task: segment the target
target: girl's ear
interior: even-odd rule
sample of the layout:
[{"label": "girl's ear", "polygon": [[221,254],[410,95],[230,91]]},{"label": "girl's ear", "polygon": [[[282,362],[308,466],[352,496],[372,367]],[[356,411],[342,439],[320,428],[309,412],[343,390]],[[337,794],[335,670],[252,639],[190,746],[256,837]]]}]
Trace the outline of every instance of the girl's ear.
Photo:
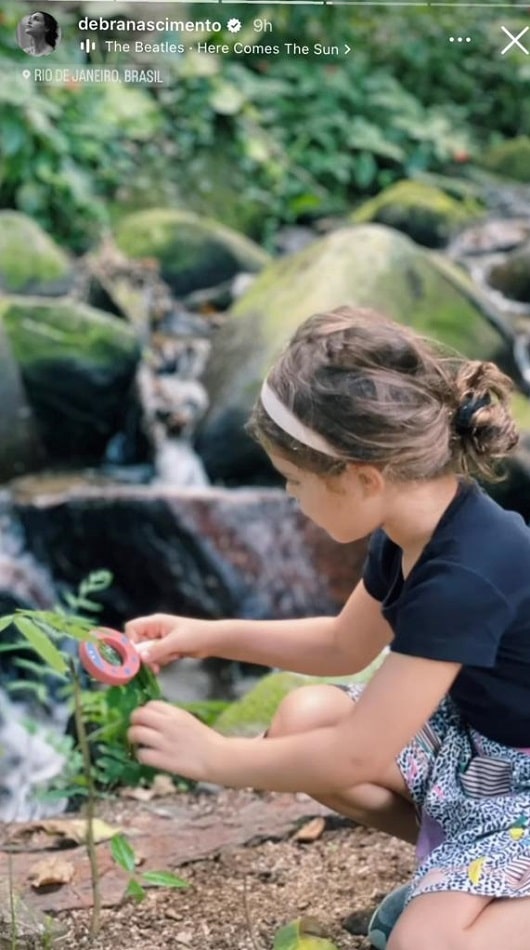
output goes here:
[{"label": "girl's ear", "polygon": [[384,490],[385,484],[385,480],[381,471],[374,466],[366,465],[356,465],[355,470],[356,476],[360,485],[366,495],[370,497],[380,493]]}]

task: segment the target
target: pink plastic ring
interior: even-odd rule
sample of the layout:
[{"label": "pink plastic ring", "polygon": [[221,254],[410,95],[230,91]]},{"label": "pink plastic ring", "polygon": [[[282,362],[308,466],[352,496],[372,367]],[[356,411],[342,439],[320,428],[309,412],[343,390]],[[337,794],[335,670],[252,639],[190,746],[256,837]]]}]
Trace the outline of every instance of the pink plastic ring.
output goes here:
[{"label": "pink plastic ring", "polygon": [[101,655],[98,644],[91,642],[82,642],[79,648],[79,656],[82,664],[86,671],[99,681],[107,685],[125,685],[137,674],[140,668],[140,658],[132,643],[123,633],[107,628],[100,628],[90,632],[110,647],[114,649],[121,659],[121,665],[114,665],[108,661]]}]

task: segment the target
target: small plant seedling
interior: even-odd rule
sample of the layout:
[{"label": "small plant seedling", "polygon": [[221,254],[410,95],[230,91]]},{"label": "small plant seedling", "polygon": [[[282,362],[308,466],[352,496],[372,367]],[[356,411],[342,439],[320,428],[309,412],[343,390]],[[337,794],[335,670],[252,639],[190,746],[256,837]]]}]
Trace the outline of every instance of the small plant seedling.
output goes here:
[{"label": "small plant seedling", "polygon": [[111,852],[114,862],[130,876],[124,894],[124,899],[131,898],[137,901],[143,900],[147,894],[143,885],[171,888],[185,888],[189,886],[186,881],[169,871],[147,871],[138,873],[136,869],[137,861],[137,855],[128,838],[122,834],[115,834],[111,840]]}]

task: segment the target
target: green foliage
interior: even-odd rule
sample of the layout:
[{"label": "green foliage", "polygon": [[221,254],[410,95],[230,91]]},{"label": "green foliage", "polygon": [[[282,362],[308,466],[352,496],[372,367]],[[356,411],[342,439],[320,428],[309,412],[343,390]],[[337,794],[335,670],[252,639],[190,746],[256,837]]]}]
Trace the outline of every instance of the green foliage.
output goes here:
[{"label": "green foliage", "polygon": [[[262,76],[246,63],[230,62],[223,66],[222,75],[182,79],[175,90],[161,89],[158,97],[166,119],[168,136],[177,123],[182,131],[182,112],[190,98],[194,103],[194,114],[200,116],[200,123],[172,143],[176,169],[189,181],[188,168],[202,161],[205,174],[214,174],[207,161],[207,153],[217,144],[228,164],[237,168],[246,201],[255,207],[255,224],[263,238],[282,223],[321,213],[344,211],[358,195],[375,190],[423,169],[442,170],[453,160],[456,149],[472,149],[472,139],[461,121],[456,122],[450,108],[428,109],[384,68],[370,74],[367,54],[360,51],[350,65],[315,68],[315,62],[278,60]],[[215,195],[216,182],[203,182],[205,209],[210,194]]]},{"label": "green foliage", "polygon": [[[0,632],[13,624],[24,639],[23,645],[38,655],[44,665],[39,665],[21,656],[14,661],[19,668],[31,671],[36,680],[33,684],[21,680],[9,685],[10,692],[32,691],[39,701],[46,702],[47,694],[43,679],[50,671],[64,683],[64,697],[72,701],[74,684],[67,679],[68,665],[57,645],[65,636],[80,641],[98,641],[91,632],[96,623],[95,618],[80,614],[98,613],[102,607],[90,597],[108,588],[113,576],[107,571],[95,571],[81,583],[77,594],[66,594],[65,605],[59,605],[54,611],[34,610],[19,610],[14,614],[0,618]],[[153,778],[155,771],[138,763],[127,742],[127,731],[131,714],[135,708],[161,696],[159,684],[153,672],[143,664],[136,677],[127,685],[98,691],[84,691],[81,696],[83,718],[87,726],[89,744],[94,754],[93,779],[97,786],[108,790],[120,784],[135,785]],[[87,796],[89,785],[79,750],[75,747],[69,750],[63,774],[55,781],[52,790],[55,796]],[[20,643],[0,645],[0,651],[20,650]]]},{"label": "green foliage", "polygon": [[[94,617],[90,618],[80,615],[76,612],[81,609],[95,613],[101,610],[101,605],[90,600],[90,595],[106,589],[111,582],[112,576],[107,570],[93,572],[81,583],[77,597],[69,593],[65,599],[67,607],[59,605],[55,611],[18,609],[14,614],[0,618],[0,632],[12,625],[22,634],[27,644],[41,659],[45,665],[57,676],[65,679],[68,668],[66,661],[54,643],[66,636],[81,641],[93,641],[97,640],[90,632],[95,623]],[[18,645],[9,645],[6,647],[15,649]]]},{"label": "green foliage", "polygon": [[71,90],[38,91],[29,80],[24,86],[17,83],[4,66],[0,81],[0,107],[3,117],[3,144],[1,202],[4,207],[14,207],[35,218],[45,229],[76,250],[83,250],[108,222],[101,195],[104,189],[104,182],[99,182],[98,159],[111,151],[113,131],[102,129],[103,142],[97,143],[93,139],[91,121],[98,89],[89,87],[80,96],[81,102],[76,102]]},{"label": "green foliage", "polygon": [[[2,115],[2,152],[0,160],[0,206],[16,208],[32,217],[65,244],[78,251],[84,251],[109,225],[107,202],[123,178],[133,174],[136,166],[136,149],[156,133],[158,118],[155,105],[148,96],[133,88],[71,83],[67,86],[55,86],[20,78],[20,73],[12,67],[26,63],[27,58],[18,48],[14,40],[21,13],[19,4],[7,4],[2,15],[0,39],[0,111]],[[54,55],[54,67],[80,61],[79,50],[72,55],[63,43]],[[65,34],[78,17],[78,10],[61,11],[61,26]]]},{"label": "green foliage", "polygon": [[[0,644],[0,653],[28,650],[40,656],[41,664],[19,655],[13,662],[20,670],[31,672],[32,680],[21,679],[7,685],[10,693],[29,693],[44,706],[48,705],[48,686],[45,680],[51,671],[63,685],[62,692],[64,699],[72,702],[74,685],[68,677],[68,663],[56,644],[65,636],[80,641],[98,642],[91,631],[96,624],[95,618],[83,615],[100,611],[102,606],[92,600],[91,596],[105,590],[113,579],[109,571],[95,571],[81,583],[77,594],[65,594],[64,603],[52,611],[36,610],[19,610],[14,614],[0,618],[0,633],[13,624],[23,637],[22,641]],[[159,681],[150,668],[142,664],[137,675],[126,685],[80,691],[80,702],[92,756],[92,778],[97,789],[107,792],[119,786],[134,786],[151,783],[156,773],[156,769],[140,764],[128,742],[127,735],[132,711],[150,701],[162,698]],[[64,737],[61,750],[66,760],[62,774],[55,779],[50,789],[41,796],[49,800],[60,797],[83,798],[89,796],[89,785],[80,750],[69,737]],[[229,703],[222,701],[201,701],[182,706],[210,726]],[[109,662],[120,661],[114,651],[103,644],[98,645]]]},{"label": "green foliage", "polygon": [[[228,55],[221,58],[190,54],[159,62],[171,76],[171,83],[147,90],[125,86],[72,84],[70,88],[22,82],[8,68],[24,58],[12,38],[21,12],[17,4],[8,2],[4,16],[5,38],[0,44],[0,106],[3,115],[0,169],[0,204],[27,212],[68,246],[83,251],[112,221],[113,216],[133,207],[179,204],[217,217],[266,241],[280,224],[326,213],[345,211],[362,196],[375,193],[393,182],[425,171],[452,174],[458,163],[480,155],[486,146],[530,127],[530,97],[524,93],[530,79],[530,68],[523,53],[500,57],[501,22],[515,30],[525,22],[521,11],[474,10],[466,5],[458,11],[458,30],[471,34],[472,42],[465,50],[447,40],[454,27],[454,10],[389,8],[382,17],[378,7],[322,7],[312,18],[295,6],[260,8],[260,18],[274,21],[274,34],[257,35],[249,24],[248,7],[241,10],[243,42],[277,44],[279,55]],[[339,58],[310,55],[293,60],[284,54],[284,43],[292,40],[351,46],[351,54]],[[80,7],[62,11],[63,32],[77,16]],[[54,63],[72,61],[72,50],[59,50]],[[231,35],[215,34],[214,42],[233,41]],[[73,53],[82,66],[80,51]]]},{"label": "green foliage", "polygon": [[124,897],[140,901],[144,899],[146,895],[144,885],[172,888],[187,888],[189,883],[171,872],[165,871],[146,871],[139,874],[135,872],[137,860],[136,854],[128,838],[122,834],[112,836],[111,843],[111,853],[115,863],[127,873],[129,877]]},{"label": "green foliage", "polygon": [[138,762],[127,740],[127,733],[132,712],[150,700],[161,698],[161,691],[157,680],[152,671],[142,665],[136,677],[124,686],[113,686],[103,690],[91,691],[84,691],[81,698],[84,718],[88,725],[88,739],[92,748],[98,750],[93,765],[95,781],[98,786],[108,790],[120,785],[135,786],[142,783],[150,783],[156,774],[155,770]]}]

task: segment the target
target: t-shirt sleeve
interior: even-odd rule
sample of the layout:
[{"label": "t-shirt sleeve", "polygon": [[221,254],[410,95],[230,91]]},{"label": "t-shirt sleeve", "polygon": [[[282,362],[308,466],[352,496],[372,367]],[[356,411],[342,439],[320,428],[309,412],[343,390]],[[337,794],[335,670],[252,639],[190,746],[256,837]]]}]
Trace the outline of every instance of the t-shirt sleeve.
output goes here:
[{"label": "t-shirt sleeve", "polygon": [[395,637],[390,646],[391,651],[432,659],[482,667],[494,667],[501,638],[512,621],[513,609],[500,591],[491,583],[473,571],[450,562],[438,561],[434,564],[419,565],[405,587],[396,610]]},{"label": "t-shirt sleeve", "polygon": [[363,569],[362,579],[367,592],[376,600],[383,601],[387,594],[392,582],[389,546],[394,547],[382,529],[377,529],[370,537],[366,558]]}]

